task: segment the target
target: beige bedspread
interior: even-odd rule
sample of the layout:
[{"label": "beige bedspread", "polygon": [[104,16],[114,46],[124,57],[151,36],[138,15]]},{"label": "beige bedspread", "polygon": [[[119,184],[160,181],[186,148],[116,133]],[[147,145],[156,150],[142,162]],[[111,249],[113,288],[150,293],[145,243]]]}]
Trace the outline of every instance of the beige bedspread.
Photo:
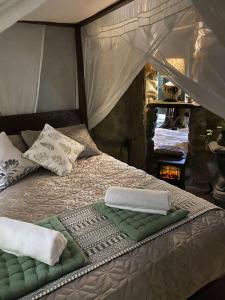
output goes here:
[{"label": "beige bedspread", "polygon": [[[112,261],[50,294],[42,299],[67,300],[89,299],[108,300],[147,300],[184,300],[208,283],[224,275],[225,271],[225,211],[218,209],[213,209],[193,220],[123,256]],[[170,190],[174,201],[196,202],[196,207],[202,206],[210,207],[205,201],[157,179],[140,170],[128,166],[104,154],[86,159],[82,159],[78,161],[70,177],[61,177],[55,176],[44,170],[40,170],[13,186],[0,193],[0,215],[32,222],[47,216],[59,213],[89,204],[103,196],[106,189],[111,185],[117,185],[133,187],[147,187],[151,189],[163,189]]]}]

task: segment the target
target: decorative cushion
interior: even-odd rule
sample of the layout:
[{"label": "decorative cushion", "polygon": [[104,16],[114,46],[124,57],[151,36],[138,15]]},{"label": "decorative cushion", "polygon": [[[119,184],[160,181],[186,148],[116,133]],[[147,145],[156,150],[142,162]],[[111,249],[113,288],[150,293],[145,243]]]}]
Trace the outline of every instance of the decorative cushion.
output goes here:
[{"label": "decorative cushion", "polygon": [[181,220],[187,217],[189,211],[179,208],[173,208],[169,210],[167,215],[163,215],[137,212],[120,209],[114,208],[109,207],[104,204],[104,202],[98,202],[93,204],[93,207],[106,217],[113,223],[116,224],[121,231],[126,233],[130,238],[136,241],[139,241],[159,231],[164,228]]},{"label": "decorative cushion", "polygon": [[13,145],[23,153],[27,150],[27,147],[23,140],[24,139],[20,136],[22,135],[8,135],[8,137],[11,141]]},{"label": "decorative cushion", "polygon": [[[79,156],[80,158],[83,157],[87,157],[91,156],[98,155],[101,153],[92,139],[85,125],[86,124],[78,124],[80,125],[69,126],[67,127],[57,128],[58,131],[76,141],[81,144],[85,146],[84,150],[82,152]],[[30,147],[31,147],[38,137],[41,131],[37,131],[27,130],[21,132],[22,137],[29,148]]]},{"label": "decorative cushion", "polygon": [[27,158],[39,164],[45,168],[51,171],[60,176],[65,176],[69,174],[72,169],[72,165],[76,160],[80,153],[84,150],[84,146],[64,135],[49,125],[47,123],[44,128],[30,149],[26,151],[23,155],[23,157]]},{"label": "decorative cushion", "polygon": [[0,191],[13,184],[26,175],[32,172],[38,168],[37,164],[29,160],[25,159],[21,157],[22,153],[20,150],[15,147],[14,147],[12,143],[8,137],[5,132],[1,132],[0,135]]}]

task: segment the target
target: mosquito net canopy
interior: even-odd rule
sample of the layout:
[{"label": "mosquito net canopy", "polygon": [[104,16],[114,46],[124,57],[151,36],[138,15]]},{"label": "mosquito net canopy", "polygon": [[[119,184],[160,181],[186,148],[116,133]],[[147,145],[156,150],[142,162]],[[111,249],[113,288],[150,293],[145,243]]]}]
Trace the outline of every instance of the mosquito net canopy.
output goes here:
[{"label": "mosquito net canopy", "polygon": [[225,21],[225,2],[221,0],[167,0],[135,0],[115,11],[91,23],[83,28],[83,44],[88,115],[90,129],[99,123],[112,109],[131,83],[140,70],[149,62],[160,72],[165,75],[172,81],[181,87],[204,107],[220,116],[225,118],[225,62],[223,58],[225,54],[225,41],[224,37]]},{"label": "mosquito net canopy", "polygon": [[[82,38],[88,118],[90,129],[95,126],[108,114],[118,101],[136,76],[146,63],[151,63],[156,69],[182,88],[204,107],[225,119],[225,36],[224,32],[225,24],[225,1],[218,0],[134,0],[99,19],[82,27]],[[18,0],[12,1],[0,0],[0,114],[7,114],[70,108],[77,107],[76,52],[74,42],[74,33],[72,28],[55,28],[51,26],[24,24],[12,25],[17,21],[22,19],[40,21],[73,22],[75,23],[117,1],[109,0],[100,1],[92,0],[87,6],[86,14],[84,17],[84,1],[78,0],[46,0]],[[77,7],[76,15],[71,14],[73,6]]]}]

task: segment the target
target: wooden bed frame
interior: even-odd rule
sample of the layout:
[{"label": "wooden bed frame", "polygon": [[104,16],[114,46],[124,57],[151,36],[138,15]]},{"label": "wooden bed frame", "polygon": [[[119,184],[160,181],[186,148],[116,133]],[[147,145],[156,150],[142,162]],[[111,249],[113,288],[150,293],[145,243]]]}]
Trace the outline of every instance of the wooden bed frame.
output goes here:
[{"label": "wooden bed frame", "polygon": [[[60,111],[41,113],[30,114],[18,115],[4,116],[0,116],[0,132],[4,131],[8,134],[19,134],[23,130],[42,130],[46,122],[54,127],[61,127],[74,125],[82,123],[82,113],[78,110],[67,110],[65,111]],[[213,282],[204,287],[187,300],[225,300],[225,276]]]},{"label": "wooden bed frame", "polygon": [[82,118],[81,114],[79,110],[66,110],[64,111],[59,111],[39,113],[25,114],[20,115],[0,116],[0,132],[4,131],[8,134],[18,134],[24,130],[42,130],[45,124],[47,123],[52,126],[56,128],[74,125],[82,123]]}]

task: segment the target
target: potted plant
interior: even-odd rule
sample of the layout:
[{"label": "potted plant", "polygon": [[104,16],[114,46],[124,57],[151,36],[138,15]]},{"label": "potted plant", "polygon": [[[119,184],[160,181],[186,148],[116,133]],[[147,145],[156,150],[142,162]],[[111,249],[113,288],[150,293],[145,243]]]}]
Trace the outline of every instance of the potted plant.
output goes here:
[{"label": "potted plant", "polygon": [[218,145],[223,146],[225,146],[225,121],[223,120],[217,128],[220,129],[220,132],[218,137],[217,140]]},{"label": "potted plant", "polygon": [[209,150],[208,146],[211,141],[212,141],[213,131],[212,129],[207,129],[205,133],[200,135],[200,137],[202,141],[205,145],[205,150],[207,151]]}]

